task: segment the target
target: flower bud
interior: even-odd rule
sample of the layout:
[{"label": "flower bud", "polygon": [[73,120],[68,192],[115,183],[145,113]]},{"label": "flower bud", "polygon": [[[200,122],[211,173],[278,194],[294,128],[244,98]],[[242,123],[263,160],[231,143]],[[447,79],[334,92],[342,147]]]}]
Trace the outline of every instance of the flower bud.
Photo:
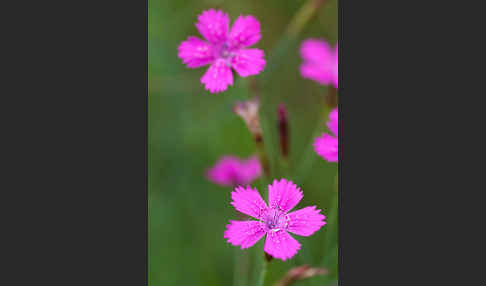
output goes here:
[{"label": "flower bud", "polygon": [[254,98],[247,101],[239,102],[236,103],[233,109],[234,112],[242,118],[245,122],[249,130],[252,134],[257,142],[262,141],[262,132],[260,124],[259,115],[259,109],[260,105],[259,100],[256,96]]}]

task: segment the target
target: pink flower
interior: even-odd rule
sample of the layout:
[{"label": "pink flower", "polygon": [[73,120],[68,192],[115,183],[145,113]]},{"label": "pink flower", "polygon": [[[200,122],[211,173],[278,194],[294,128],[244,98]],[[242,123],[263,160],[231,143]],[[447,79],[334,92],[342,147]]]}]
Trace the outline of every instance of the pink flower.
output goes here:
[{"label": "pink flower", "polygon": [[330,135],[324,132],[321,137],[316,138],[314,144],[314,148],[318,155],[319,155],[326,160],[330,162],[338,162],[338,112],[337,107],[330,112],[329,116],[329,120],[327,123],[328,128],[334,135]]},{"label": "pink flower", "polygon": [[255,155],[245,160],[232,156],[223,156],[212,168],[207,171],[207,178],[213,182],[220,185],[225,186],[235,187],[239,185],[245,185],[249,184],[254,180],[261,176],[262,171],[259,160]]},{"label": "pink flower", "polygon": [[320,214],[320,210],[313,206],[308,207],[288,213],[291,209],[295,207],[302,198],[304,193],[293,183],[282,178],[280,181],[274,180],[273,184],[268,187],[269,206],[268,207],[257,190],[247,186],[246,188],[238,187],[232,193],[232,204],[235,209],[258,220],[236,221],[230,220],[230,224],[226,226],[226,230],[224,236],[232,245],[239,246],[243,249],[250,247],[266,235],[266,239],[264,247],[264,251],[274,257],[285,260],[294,256],[300,248],[299,242],[292,237],[289,232],[302,236],[310,236],[326,224],[324,215]]},{"label": "pink flower", "polygon": [[305,40],[301,46],[300,52],[304,62],[300,67],[301,75],[305,78],[311,79],[316,81],[323,85],[328,85],[332,84],[335,88],[338,88],[338,43],[333,50],[328,43],[323,40],[313,39]]},{"label": "pink flower", "polygon": [[265,67],[264,52],[259,49],[245,49],[261,40],[260,25],[258,20],[252,16],[239,16],[234,23],[230,31],[229,28],[229,15],[219,10],[210,9],[199,15],[196,26],[200,33],[207,41],[201,39],[197,37],[191,36],[178,47],[178,55],[189,68],[195,68],[207,65],[211,65],[200,80],[211,93],[217,93],[226,90],[228,85],[233,85],[233,77],[231,67],[242,77],[258,74]]}]

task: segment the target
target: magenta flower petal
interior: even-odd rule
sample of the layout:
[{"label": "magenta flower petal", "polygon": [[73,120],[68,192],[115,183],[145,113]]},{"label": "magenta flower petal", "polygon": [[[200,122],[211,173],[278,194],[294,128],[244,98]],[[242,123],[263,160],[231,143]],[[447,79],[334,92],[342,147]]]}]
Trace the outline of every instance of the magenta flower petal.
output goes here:
[{"label": "magenta flower petal", "polygon": [[337,138],[326,133],[323,133],[321,137],[316,138],[315,142],[314,143],[314,148],[317,154],[319,155],[326,160],[330,162],[338,162],[338,138]]},{"label": "magenta flower petal", "polygon": [[296,254],[300,248],[299,242],[291,236],[285,231],[281,230],[277,231],[273,231],[267,232],[267,235],[264,247],[264,251],[276,258],[282,259],[284,261],[289,258],[290,258]]},{"label": "magenta flower petal", "polygon": [[231,70],[229,66],[222,59],[218,59],[212,64],[204,75],[201,79],[201,83],[205,84],[205,89],[210,91],[211,93],[220,92],[226,90],[228,85],[233,85],[233,75]]},{"label": "magenta flower petal", "polygon": [[303,63],[300,68],[300,72],[303,78],[311,79],[323,85],[328,85],[333,84],[336,88],[336,84],[335,76],[332,75],[332,71],[331,71],[312,63]]},{"label": "magenta flower petal", "polygon": [[260,25],[259,21],[255,18],[250,15],[248,16],[239,16],[235,21],[231,29],[229,36],[229,44],[231,48],[237,49],[250,46],[256,43],[260,40],[261,36],[260,31]]},{"label": "magenta flower petal", "polygon": [[207,178],[211,181],[219,185],[233,187],[240,185],[247,185],[262,175],[262,170],[259,159],[254,155],[246,160],[238,158],[234,156],[223,156],[216,164],[207,171]]},{"label": "magenta flower petal", "polygon": [[338,44],[336,44],[334,54],[333,63],[332,63],[335,68],[335,73],[334,71],[335,76],[332,78],[334,79],[333,84],[335,88],[338,88],[338,76],[339,78],[338,69]]},{"label": "magenta flower petal", "polygon": [[240,76],[244,77],[252,75],[255,75],[261,72],[265,66],[264,53],[261,49],[243,49],[235,52],[235,56],[231,60],[231,65],[236,71]]},{"label": "magenta flower petal", "polygon": [[240,162],[240,180],[239,185],[245,185],[250,183],[261,176],[262,172],[262,170],[259,158],[255,156],[251,156],[248,160]]},{"label": "magenta flower petal", "polygon": [[224,238],[227,238],[229,243],[236,246],[241,246],[242,250],[243,249],[250,247],[262,238],[266,233],[262,226],[262,223],[258,221],[236,221],[230,220],[230,224],[226,225],[226,230],[224,234]]},{"label": "magenta flower petal", "polygon": [[304,41],[301,45],[300,49],[300,53],[303,59],[307,61],[315,63],[324,62],[332,62],[333,52],[329,44],[323,40],[317,39],[312,39],[312,38]]},{"label": "magenta flower petal", "polygon": [[213,55],[212,46],[207,42],[200,39],[196,37],[190,36],[186,41],[182,42],[178,49],[178,55],[183,61],[189,68],[195,68],[210,64],[214,59]]},{"label": "magenta flower petal", "polygon": [[309,236],[318,230],[324,225],[326,224],[324,215],[320,214],[320,210],[314,206],[310,206],[290,213],[288,215],[289,220],[287,229],[288,231],[301,236]]},{"label": "magenta flower petal", "polygon": [[[336,89],[338,86],[338,60],[337,53],[331,48],[327,42],[315,39],[307,39],[301,46],[300,52],[304,61],[300,68],[301,75],[305,78],[314,80],[324,85],[328,85],[332,84]],[[336,50],[337,52],[337,45]]]},{"label": "magenta flower petal", "polygon": [[267,212],[268,208],[265,202],[260,195],[256,188],[252,189],[249,185],[245,188],[240,186],[238,187],[231,193],[233,201],[231,203],[238,211],[253,217],[259,219]]},{"label": "magenta flower petal", "polygon": [[338,133],[338,109],[334,108],[329,114],[329,120],[327,123],[328,128],[334,135],[334,136],[324,133],[320,137],[316,138],[313,145],[316,153],[326,160],[330,162],[338,162],[338,137],[337,139]]},{"label": "magenta flower petal", "polygon": [[335,108],[330,112],[329,116],[329,120],[327,123],[327,125],[330,131],[336,136],[338,136],[338,110],[339,109]]},{"label": "magenta flower petal", "polygon": [[269,185],[269,207],[272,208],[277,209],[283,212],[287,212],[297,205],[302,198],[303,194],[301,190],[293,183],[284,179],[279,180],[281,181],[274,180],[272,185]]},{"label": "magenta flower petal", "polygon": [[225,186],[229,186],[233,187],[239,185],[239,175],[238,177],[240,163],[238,158],[231,156],[223,156],[214,166],[207,171],[207,178],[211,181],[219,185]]},{"label": "magenta flower petal", "polygon": [[226,41],[228,35],[229,25],[229,15],[219,10],[209,9],[198,16],[198,21],[195,25],[203,37],[213,44],[217,44]]}]

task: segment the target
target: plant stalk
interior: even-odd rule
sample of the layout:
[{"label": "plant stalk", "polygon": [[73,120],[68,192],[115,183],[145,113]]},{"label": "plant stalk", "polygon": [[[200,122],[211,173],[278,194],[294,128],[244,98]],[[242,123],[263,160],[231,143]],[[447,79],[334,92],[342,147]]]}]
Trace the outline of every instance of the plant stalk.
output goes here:
[{"label": "plant stalk", "polygon": [[262,267],[259,278],[257,286],[263,286],[264,284],[267,271],[267,269],[269,261],[266,260],[268,259],[264,259],[262,266]]}]

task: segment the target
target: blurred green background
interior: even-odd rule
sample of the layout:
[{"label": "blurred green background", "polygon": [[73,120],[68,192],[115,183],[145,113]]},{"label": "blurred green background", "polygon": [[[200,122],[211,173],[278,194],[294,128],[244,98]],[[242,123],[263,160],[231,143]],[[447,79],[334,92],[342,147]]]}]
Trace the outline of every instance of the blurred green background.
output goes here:
[{"label": "blurred green background", "polygon": [[[257,80],[262,107],[261,113],[265,145],[270,157],[272,179],[284,177],[294,181],[304,191],[304,198],[295,209],[310,205],[317,205],[327,217],[328,224],[311,237],[293,236],[303,245],[298,254],[285,262],[275,259],[269,265],[265,285],[272,285],[294,266],[305,264],[327,267],[330,271],[330,275],[299,281],[293,285],[336,285],[337,273],[337,228],[333,214],[336,210],[336,188],[337,164],[328,163],[316,155],[311,146],[314,137],[326,130],[325,123],[329,109],[323,101],[330,89],[300,77],[298,68],[301,62],[298,49],[301,42],[308,37],[324,38],[334,45],[338,37],[337,0],[326,1],[316,14],[295,37],[288,37],[287,28],[296,13],[307,2],[298,0],[209,0],[185,1],[149,0],[149,214],[149,285],[234,285],[234,259],[249,259],[247,285],[254,285],[263,259],[263,239],[250,249],[242,250],[227,243],[223,235],[228,219],[236,219],[230,196],[231,189],[218,186],[206,180],[203,173],[223,155],[230,154],[246,157],[255,153],[255,144],[243,121],[231,111],[235,101],[251,98],[248,90],[249,78],[235,77],[235,84],[222,94],[209,94],[199,80],[207,68],[187,69],[177,55],[177,46],[190,35],[201,37],[194,25],[198,14],[209,8],[219,8],[230,14],[231,23],[241,14],[252,14],[261,22],[262,40],[253,46],[264,50],[267,66],[263,74],[251,77]],[[278,143],[276,109],[281,102],[287,106],[290,123],[290,157],[288,167],[282,163]],[[266,200],[268,190],[261,179],[253,183]]]}]

